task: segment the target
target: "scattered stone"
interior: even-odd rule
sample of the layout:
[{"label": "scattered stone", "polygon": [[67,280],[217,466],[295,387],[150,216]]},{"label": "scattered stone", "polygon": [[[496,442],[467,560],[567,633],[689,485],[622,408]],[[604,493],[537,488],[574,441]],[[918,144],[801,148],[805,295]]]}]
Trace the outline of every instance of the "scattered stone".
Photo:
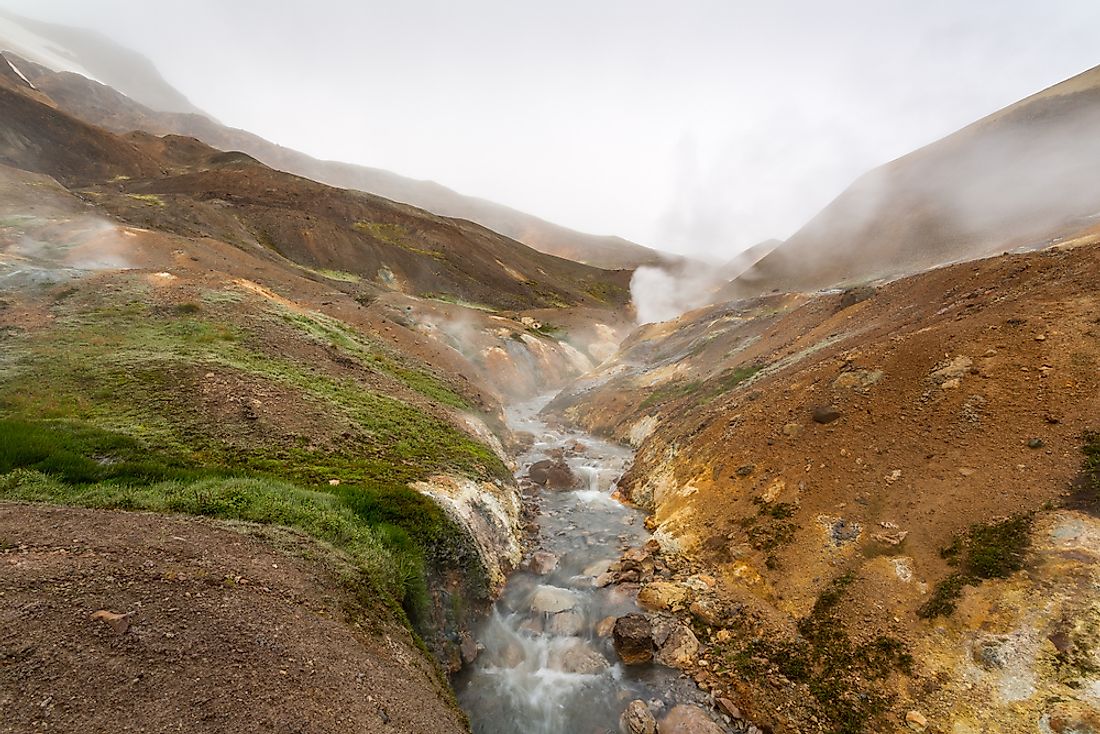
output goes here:
[{"label": "scattered stone", "polygon": [[888,484],[892,484],[902,477],[902,470],[896,469],[891,471],[891,473],[885,476],[884,479]]},{"label": "scattered stone", "polygon": [[720,709],[733,720],[739,720],[743,718],[740,711],[733,701],[727,698],[717,698],[717,704]]},{"label": "scattered stone", "polygon": [[714,601],[707,599],[698,599],[689,605],[689,610],[695,618],[704,624],[710,626],[717,626],[722,622],[721,612],[717,605]]},{"label": "scattered stone", "polygon": [[527,564],[527,569],[532,573],[539,575],[548,575],[558,568],[559,558],[554,554],[547,551],[536,551]]},{"label": "scattered stone", "polygon": [[656,657],[659,662],[670,667],[683,668],[690,664],[698,655],[700,648],[699,641],[691,630],[686,625],[677,625],[669,634],[657,652]]},{"label": "scattered stone", "polygon": [[700,707],[688,704],[680,704],[672,708],[660,721],[659,730],[661,734],[724,734],[722,727],[715,723],[705,711]]},{"label": "scattered stone", "polygon": [[833,422],[840,418],[842,414],[838,407],[832,405],[815,407],[812,411],[812,419],[819,424],[828,424]]},{"label": "scattered stone", "polygon": [[481,649],[475,639],[470,634],[463,634],[459,648],[463,663],[469,665],[475,661]]},{"label": "scattered stone", "polygon": [[341,480],[337,478],[332,478],[328,480],[328,484],[331,486],[339,486],[341,482]]},{"label": "scattered stone", "polygon": [[130,620],[134,613],[117,613],[106,610],[99,610],[90,615],[91,619],[100,621],[107,625],[114,634],[121,635],[126,634],[130,627]]},{"label": "scattered stone", "polygon": [[1039,449],[1044,447],[1045,445],[1044,441],[1041,438],[1035,437],[1029,440],[1027,444],[1029,448],[1034,449]]},{"label": "scattered stone", "polygon": [[937,383],[942,384],[948,380],[953,379],[959,379],[969,372],[970,368],[973,364],[973,360],[969,356],[962,355],[952,360],[941,363],[930,374],[930,379]]},{"label": "scattered stone", "polygon": [[629,703],[620,718],[619,725],[621,734],[657,734],[657,726],[655,718],[644,701],[640,700],[634,700]]},{"label": "scattered stone", "polygon": [[957,470],[961,476],[968,477],[973,475],[977,472],[975,469],[968,467],[961,467]]},{"label": "scattered stone", "polygon": [[689,590],[678,583],[661,581],[657,581],[645,585],[638,593],[637,601],[641,606],[656,610],[669,610],[676,606],[682,606],[687,600],[689,596]]},{"label": "scattered stone", "polygon": [[737,476],[744,478],[751,476],[755,469],[755,465],[751,464],[747,464],[738,468],[736,471]]},{"label": "scattered stone", "polygon": [[802,425],[797,423],[792,422],[784,425],[782,431],[785,436],[794,437],[800,434],[803,429]]},{"label": "scattered stone", "polygon": [[910,710],[906,715],[905,720],[908,727],[915,731],[922,732],[926,730],[928,726],[927,718],[920,712],[915,710]]},{"label": "scattered stone", "polygon": [[603,638],[611,635],[614,625],[616,621],[616,617],[612,616],[607,616],[598,622],[594,630],[597,637]]},{"label": "scattered stone", "polygon": [[634,665],[647,663],[652,660],[654,653],[654,645],[652,637],[652,626],[649,620],[645,615],[638,613],[632,613],[616,619],[612,629],[613,645],[625,665]]},{"label": "scattered stone", "polygon": [[880,532],[872,534],[873,540],[887,546],[895,547],[901,544],[908,535],[908,531],[897,529],[895,526],[891,528],[887,528]]},{"label": "scattered stone", "polygon": [[569,590],[547,585],[540,585],[536,589],[531,602],[531,608],[533,612],[554,614],[575,608],[577,604],[577,596]]}]

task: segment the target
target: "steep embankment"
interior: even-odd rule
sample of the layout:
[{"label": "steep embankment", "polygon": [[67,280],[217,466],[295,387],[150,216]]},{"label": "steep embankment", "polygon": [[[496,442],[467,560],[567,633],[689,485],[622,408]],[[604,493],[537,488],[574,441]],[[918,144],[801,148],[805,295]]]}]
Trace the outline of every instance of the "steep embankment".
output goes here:
[{"label": "steep embankment", "polygon": [[[652,525],[669,555],[683,563],[683,577],[702,571],[717,580],[712,591],[693,582],[657,583],[642,596],[691,619],[707,644],[692,672],[706,687],[731,697],[757,721],[771,721],[777,732],[891,730],[929,720],[932,731],[1030,731],[1041,721],[1053,731],[1086,731],[1097,722],[1100,612],[1094,591],[1099,575],[1095,431],[1100,430],[1100,246],[1095,232],[1064,248],[955,265],[868,289],[810,297],[781,295],[704,309],[670,324],[645,327],[627,340],[621,354],[557,401],[553,408],[568,420],[639,446],[636,462],[624,481],[626,495],[652,512]],[[1089,447],[1091,479],[1082,476],[1082,446]]]},{"label": "steep embankment", "polygon": [[423,656],[410,635],[378,601],[349,583],[356,571],[330,549],[302,535],[263,526],[176,517],[0,502],[0,622],[0,657],[3,673],[0,689],[0,731],[13,734],[32,731],[197,731],[227,733],[272,731],[442,733],[469,731],[439,672]]},{"label": "steep embankment", "polygon": [[1041,246],[1093,222],[1100,211],[1100,142],[1094,132],[1100,124],[1100,66],[1010,106],[950,136],[866,174],[786,242],[737,279],[725,294],[732,299],[780,290],[811,290],[836,284],[853,285],[914,272],[947,263],[991,255],[1016,248]]}]

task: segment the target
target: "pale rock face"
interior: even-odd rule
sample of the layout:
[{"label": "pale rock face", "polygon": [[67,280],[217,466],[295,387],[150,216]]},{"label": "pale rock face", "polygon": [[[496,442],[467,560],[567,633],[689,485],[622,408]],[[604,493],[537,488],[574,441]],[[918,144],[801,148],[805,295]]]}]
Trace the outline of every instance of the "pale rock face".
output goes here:
[{"label": "pale rock face", "polygon": [[424,481],[413,483],[410,487],[432,499],[444,509],[452,519],[465,529],[473,540],[489,577],[490,593],[495,595],[503,587],[507,575],[521,560],[520,533],[520,502],[517,490],[513,484],[501,485],[486,481],[480,482],[455,476],[437,476]]},{"label": "pale rock face", "polygon": [[656,430],[660,422],[658,417],[654,416],[646,416],[635,423],[628,432],[627,437],[631,446],[637,447]]}]

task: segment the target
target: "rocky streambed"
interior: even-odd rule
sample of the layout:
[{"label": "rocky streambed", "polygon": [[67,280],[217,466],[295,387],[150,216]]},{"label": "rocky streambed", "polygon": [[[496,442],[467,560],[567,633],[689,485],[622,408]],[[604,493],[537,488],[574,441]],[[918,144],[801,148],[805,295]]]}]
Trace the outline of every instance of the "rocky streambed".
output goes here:
[{"label": "rocky streambed", "polygon": [[670,616],[643,612],[637,601],[638,585],[670,574],[644,524],[644,515],[616,500],[616,483],[633,457],[629,449],[577,432],[551,427],[538,416],[550,396],[513,406],[507,413],[512,429],[529,440],[529,448],[518,458],[517,477],[524,492],[528,524],[528,551],[522,567],[509,578],[502,595],[476,634],[476,656],[455,679],[456,691],[476,734],[594,734],[620,731],[635,734],[659,732],[705,734],[754,730],[676,669],[694,663],[700,646],[691,629]]}]

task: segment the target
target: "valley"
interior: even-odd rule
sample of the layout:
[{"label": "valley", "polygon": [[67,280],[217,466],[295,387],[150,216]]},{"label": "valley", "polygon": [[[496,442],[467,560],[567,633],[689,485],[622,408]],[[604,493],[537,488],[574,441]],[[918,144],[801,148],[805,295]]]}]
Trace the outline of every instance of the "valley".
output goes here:
[{"label": "valley", "polygon": [[[1096,69],[1046,90],[865,176],[788,241],[766,240],[721,267],[707,305],[659,323],[639,324],[637,267],[663,268],[672,289],[699,264],[615,238],[594,237],[386,171],[316,160],[211,120],[145,70],[127,93],[48,62],[27,40],[0,49],[0,267],[0,733],[105,731],[690,734],[862,734],[866,732],[1098,734],[1100,727],[1100,257]],[[98,59],[105,80],[119,53],[84,39],[64,59]]]}]

